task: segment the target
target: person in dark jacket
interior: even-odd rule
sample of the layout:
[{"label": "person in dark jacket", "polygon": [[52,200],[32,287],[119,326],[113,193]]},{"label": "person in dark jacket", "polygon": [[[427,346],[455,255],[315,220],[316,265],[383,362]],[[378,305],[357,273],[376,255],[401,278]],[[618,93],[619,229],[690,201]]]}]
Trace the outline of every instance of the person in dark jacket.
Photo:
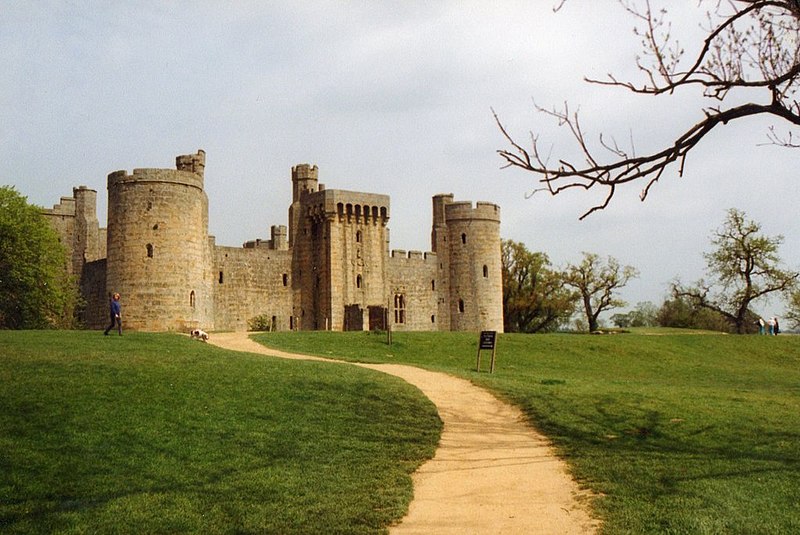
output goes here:
[{"label": "person in dark jacket", "polygon": [[121,312],[120,293],[115,293],[110,301],[110,325],[104,330],[104,335],[108,335],[109,331],[116,326],[120,336],[122,335]]}]

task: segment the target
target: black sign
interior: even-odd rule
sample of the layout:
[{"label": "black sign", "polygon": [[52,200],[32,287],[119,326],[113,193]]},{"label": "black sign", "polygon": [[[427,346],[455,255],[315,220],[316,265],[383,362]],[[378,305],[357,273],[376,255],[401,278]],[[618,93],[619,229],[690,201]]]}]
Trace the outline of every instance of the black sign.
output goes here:
[{"label": "black sign", "polygon": [[481,331],[480,335],[479,348],[481,350],[493,350],[495,347],[496,335],[496,331]]}]

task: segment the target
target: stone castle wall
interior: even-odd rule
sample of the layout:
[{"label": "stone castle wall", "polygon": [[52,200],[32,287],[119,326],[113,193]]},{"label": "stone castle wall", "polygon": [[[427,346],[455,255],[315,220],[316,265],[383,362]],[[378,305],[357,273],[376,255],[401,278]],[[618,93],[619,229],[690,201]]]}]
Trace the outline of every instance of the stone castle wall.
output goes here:
[{"label": "stone castle wall", "polygon": [[73,189],[73,197],[61,197],[60,202],[51,209],[44,209],[42,213],[58,233],[62,243],[67,249],[69,253],[69,273],[79,277],[84,264],[105,257],[105,229],[100,229],[96,214],[96,191],[89,189],[84,185]]},{"label": "stone castle wall", "polygon": [[107,326],[110,320],[108,296],[106,290],[106,269],[107,263],[105,258],[85,263],[80,281],[80,290],[84,303],[80,318],[88,328],[101,328]]},{"label": "stone castle wall", "polygon": [[229,330],[240,331],[248,329],[248,322],[258,316],[265,316],[275,322],[270,325],[271,330],[289,330],[292,310],[292,278],[291,274],[292,256],[289,250],[273,250],[266,248],[244,248],[217,246],[214,250],[214,294],[215,328],[219,330]]},{"label": "stone castle wall", "polygon": [[98,327],[108,320],[108,314],[99,311],[107,307],[105,296],[105,286],[106,228],[100,228],[96,213],[96,191],[83,186],[73,188],[73,197],[62,197],[59,203],[51,209],[44,209],[42,213],[59,235],[61,242],[68,251],[68,260],[67,271],[76,281],[84,302],[78,313],[80,322],[90,327]]},{"label": "stone castle wall", "polygon": [[393,329],[399,331],[413,331],[440,330],[440,321],[438,303],[441,284],[437,279],[439,271],[438,264],[438,257],[435,253],[415,251],[392,250],[389,260],[389,310]]},{"label": "stone castle wall", "polygon": [[433,196],[431,252],[389,250],[389,196],[331,189],[318,182],[318,168],[304,163],[292,168],[293,195],[289,210],[289,225],[272,225],[270,240],[250,240],[241,247],[218,246],[208,232],[208,201],[204,189],[205,152],[201,151],[176,157],[176,169],[134,169],[132,173],[118,171],[108,175],[108,228],[100,228],[96,216],[96,191],[81,186],[45,214],[71,252],[70,270],[80,275],[81,291],[88,305],[82,316],[89,327],[100,327],[108,322],[108,296],[112,291],[122,294],[124,328],[152,331],[186,331],[198,327],[208,330],[244,330],[255,317],[264,316],[270,329],[339,330],[385,329],[387,319],[394,330],[502,330],[502,287],[500,261],[500,208],[490,203],[455,202],[452,193]]}]

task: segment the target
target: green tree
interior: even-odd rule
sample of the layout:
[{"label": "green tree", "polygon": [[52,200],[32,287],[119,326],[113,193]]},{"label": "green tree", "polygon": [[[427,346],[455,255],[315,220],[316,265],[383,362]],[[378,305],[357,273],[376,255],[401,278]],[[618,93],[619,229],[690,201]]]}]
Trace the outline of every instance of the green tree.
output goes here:
[{"label": "green tree", "polygon": [[638,277],[638,270],[631,266],[621,266],[615,258],[609,256],[605,264],[597,254],[584,252],[582,261],[579,265],[568,264],[564,277],[564,283],[576,290],[582,303],[590,332],[598,329],[599,323],[599,315],[606,310],[625,306],[627,304],[615,296],[615,292],[622,288],[633,278]]},{"label": "green tree", "polygon": [[665,327],[700,329],[726,332],[730,330],[730,325],[724,316],[712,310],[695,306],[691,300],[683,297],[673,297],[664,301],[657,314],[657,325]]},{"label": "green tree", "polygon": [[504,328],[506,332],[530,332],[553,331],[573,314],[576,295],[563,286],[561,274],[553,270],[546,254],[539,252],[531,252],[521,243],[510,240],[502,240],[503,303],[504,317]]},{"label": "green tree", "polygon": [[627,328],[631,326],[631,319],[629,313],[618,313],[611,316],[611,321],[616,327],[621,328]]},{"label": "green tree", "polygon": [[618,327],[622,328],[631,327],[649,327],[657,325],[658,308],[651,302],[639,302],[634,309],[626,313],[615,314],[611,317],[611,321]]},{"label": "green tree", "polygon": [[756,316],[749,308],[754,302],[772,293],[790,291],[794,286],[800,273],[783,268],[777,254],[779,246],[783,241],[783,235],[769,236],[761,234],[761,225],[748,219],[745,213],[736,209],[729,209],[724,224],[712,234],[711,244],[716,248],[705,255],[710,282],[702,279],[690,287],[685,287],[677,280],[672,285],[672,293],[674,297],[686,298],[696,307],[706,308],[724,316],[731,325],[734,332],[741,334],[752,332]]},{"label": "green tree", "polygon": [[786,313],[786,318],[791,326],[795,328],[800,327],[800,289],[794,287],[791,291],[787,292],[788,307]]},{"label": "green tree", "polygon": [[11,186],[0,186],[0,328],[15,329],[29,329],[71,326],[77,298],[76,286],[67,274],[66,253],[56,233],[41,214],[41,209],[32,205]]}]

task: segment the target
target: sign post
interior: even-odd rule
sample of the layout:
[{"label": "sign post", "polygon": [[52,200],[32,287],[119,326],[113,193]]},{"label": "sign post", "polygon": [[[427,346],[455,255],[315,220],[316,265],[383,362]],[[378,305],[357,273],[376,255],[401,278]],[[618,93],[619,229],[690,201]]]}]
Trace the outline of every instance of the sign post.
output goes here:
[{"label": "sign post", "polygon": [[493,373],[495,368],[496,344],[496,331],[481,331],[479,341],[479,345],[477,355],[477,372],[481,371],[480,363],[481,359],[481,350],[491,350],[492,352],[490,368],[490,373]]},{"label": "sign post", "polygon": [[387,345],[392,346],[392,332],[389,313],[389,308],[390,302],[387,302],[387,306],[385,310],[384,317],[384,325],[386,329],[387,339]]}]

